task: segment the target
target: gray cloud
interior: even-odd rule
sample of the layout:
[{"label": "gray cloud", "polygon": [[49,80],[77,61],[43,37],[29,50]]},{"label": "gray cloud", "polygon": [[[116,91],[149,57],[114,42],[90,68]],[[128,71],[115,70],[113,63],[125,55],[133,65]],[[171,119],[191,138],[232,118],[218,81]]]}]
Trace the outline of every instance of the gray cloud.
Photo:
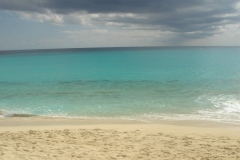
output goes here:
[{"label": "gray cloud", "polygon": [[[176,9],[176,7],[184,8],[204,4],[203,2],[190,0],[182,0],[180,4],[178,0],[171,0],[167,1],[161,0],[147,0],[149,1],[143,0],[73,0],[69,1],[65,0],[23,0],[19,1],[13,0],[1,0],[0,4],[0,8],[8,10],[27,11],[35,11],[40,12],[44,10],[44,9],[48,9],[52,10],[57,13],[66,13],[80,11],[86,11],[89,13],[146,13],[156,13],[170,12]],[[228,1],[231,3],[232,0]]]},{"label": "gray cloud", "polygon": [[[176,36],[186,39],[196,39],[208,37],[221,32],[222,27],[231,24],[238,24],[240,21],[240,8],[237,4],[239,0],[182,0],[125,0],[69,0],[71,1],[63,0],[23,0],[19,1],[13,0],[0,0],[0,9],[4,10],[19,11],[22,13],[49,14],[49,13],[54,14],[53,18],[45,18],[45,20],[62,23],[64,22],[75,23],[81,22],[82,25],[85,20],[89,24],[113,25],[121,29],[130,30],[132,29],[137,30],[157,30],[174,32]],[[97,14],[99,16],[90,16],[84,19],[75,16],[83,13],[86,15]],[[54,17],[58,17],[58,20],[54,20]],[[40,18],[44,16],[37,16],[36,17]]]}]

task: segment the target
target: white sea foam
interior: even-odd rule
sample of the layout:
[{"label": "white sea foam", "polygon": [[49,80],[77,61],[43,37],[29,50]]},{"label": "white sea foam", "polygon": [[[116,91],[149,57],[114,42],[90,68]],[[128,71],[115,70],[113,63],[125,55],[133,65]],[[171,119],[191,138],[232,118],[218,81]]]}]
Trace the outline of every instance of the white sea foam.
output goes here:
[{"label": "white sea foam", "polygon": [[210,109],[206,109],[198,111],[199,114],[204,117],[209,118],[216,119],[220,121],[235,122],[240,122],[240,100],[235,97],[236,96],[228,95],[219,95],[217,96],[212,96],[206,99],[206,96],[201,98],[204,100],[204,99],[211,103],[212,107]]},{"label": "white sea foam", "polygon": [[236,96],[230,95],[201,95],[194,101],[198,104],[200,104],[200,107],[205,107],[205,110],[204,108],[202,109],[200,108],[191,113],[181,114],[172,113],[167,114],[153,113],[141,115],[136,119],[156,120],[186,120],[199,120],[210,121],[226,123],[240,124],[240,101]]},{"label": "white sea foam", "polygon": [[2,118],[6,117],[4,116],[8,114],[8,111],[3,109],[0,109],[0,117]]},{"label": "white sea foam", "polygon": [[0,109],[0,118],[5,118],[3,117],[4,111],[3,109],[2,109]]},{"label": "white sea foam", "polygon": [[[117,116],[96,116],[70,115],[66,113],[60,112],[53,112],[48,109],[48,112],[39,116],[49,117],[62,118],[69,118],[92,119],[110,119],[133,120],[146,122],[150,122],[156,120],[203,120],[219,122],[240,124],[240,98],[233,95],[201,95],[194,101],[200,106],[196,110],[192,112],[179,114],[177,113],[169,113],[165,114],[159,113],[134,114],[126,116],[122,115]],[[0,117],[4,118],[5,117],[24,117],[35,116],[29,112],[25,112],[21,111],[22,112],[14,111],[0,110]]]},{"label": "white sea foam", "polygon": [[231,95],[213,95],[215,96],[209,95],[202,95],[195,101],[198,103],[203,104],[209,106],[209,108],[200,110],[196,113],[198,117],[201,117],[208,120],[212,120],[216,121],[227,122],[240,123],[240,101],[238,97]]}]

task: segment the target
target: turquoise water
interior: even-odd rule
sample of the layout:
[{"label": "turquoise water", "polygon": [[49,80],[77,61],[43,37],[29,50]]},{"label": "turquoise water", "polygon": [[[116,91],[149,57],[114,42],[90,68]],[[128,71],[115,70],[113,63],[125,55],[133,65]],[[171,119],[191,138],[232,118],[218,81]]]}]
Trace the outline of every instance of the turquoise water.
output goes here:
[{"label": "turquoise water", "polygon": [[149,121],[163,119],[186,120],[208,120],[233,123],[240,123],[240,48],[236,47],[209,47],[205,48],[197,47],[161,47],[159,48],[116,48],[88,49],[44,50],[0,52],[0,116],[3,117],[36,115],[41,116],[90,118],[111,118],[145,120]]}]

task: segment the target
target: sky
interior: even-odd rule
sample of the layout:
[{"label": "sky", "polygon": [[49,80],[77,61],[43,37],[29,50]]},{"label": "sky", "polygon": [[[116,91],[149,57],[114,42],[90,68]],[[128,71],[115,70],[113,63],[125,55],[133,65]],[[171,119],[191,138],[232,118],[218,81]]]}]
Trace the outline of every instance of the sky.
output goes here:
[{"label": "sky", "polygon": [[23,0],[19,1],[15,0],[0,0],[0,50],[37,49],[66,48],[112,47],[151,46],[240,46],[240,0]]}]

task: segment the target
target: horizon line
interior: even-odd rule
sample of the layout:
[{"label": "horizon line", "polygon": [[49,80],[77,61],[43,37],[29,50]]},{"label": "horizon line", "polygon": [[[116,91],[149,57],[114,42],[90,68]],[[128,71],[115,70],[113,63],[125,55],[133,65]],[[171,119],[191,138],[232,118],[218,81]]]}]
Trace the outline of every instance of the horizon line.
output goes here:
[{"label": "horizon line", "polygon": [[100,49],[112,49],[117,48],[128,49],[126,48],[130,49],[133,48],[131,49],[138,48],[167,48],[171,47],[176,48],[193,47],[207,48],[208,47],[240,47],[240,46],[128,46],[124,47],[89,47],[73,48],[53,48],[37,49],[15,49],[0,50],[0,52],[14,52],[21,51],[19,52],[24,51],[51,51],[52,49],[52,51],[56,50],[54,51],[67,50],[76,50],[80,49],[84,50],[95,49],[93,50]]}]

